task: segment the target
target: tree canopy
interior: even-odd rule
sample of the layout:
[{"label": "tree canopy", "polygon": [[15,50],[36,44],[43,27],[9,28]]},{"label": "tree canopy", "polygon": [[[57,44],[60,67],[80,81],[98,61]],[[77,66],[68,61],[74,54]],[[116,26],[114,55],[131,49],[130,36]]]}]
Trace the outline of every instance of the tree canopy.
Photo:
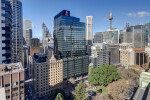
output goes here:
[{"label": "tree canopy", "polygon": [[117,70],[116,66],[112,65],[104,64],[106,65],[99,66],[101,67],[93,68],[92,68],[89,76],[89,80],[88,81],[90,85],[99,85],[106,86],[110,83],[119,79],[120,75],[117,71]]},{"label": "tree canopy", "polygon": [[56,100],[64,100],[64,98],[62,94],[60,93],[58,93],[55,99]]},{"label": "tree canopy", "polygon": [[74,95],[74,100],[86,100],[86,95],[85,94],[86,92],[85,87],[83,83],[84,82],[80,82],[75,88],[75,92],[73,93]]}]

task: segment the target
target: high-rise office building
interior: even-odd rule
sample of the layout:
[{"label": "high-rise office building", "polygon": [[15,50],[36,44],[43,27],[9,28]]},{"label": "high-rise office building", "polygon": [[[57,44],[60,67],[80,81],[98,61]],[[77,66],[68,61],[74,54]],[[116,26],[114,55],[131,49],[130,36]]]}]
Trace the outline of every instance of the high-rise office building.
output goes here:
[{"label": "high-rise office building", "polygon": [[[145,31],[146,31],[146,36],[145,36],[145,40],[148,41],[145,43],[150,44],[150,23],[145,24]],[[148,43],[147,42],[148,42]]]},{"label": "high-rise office building", "polygon": [[94,43],[103,43],[103,33],[101,32],[96,32],[94,36]]},{"label": "high-rise office building", "polygon": [[23,36],[25,43],[23,43],[27,46],[30,46],[30,40],[32,37],[32,22],[31,21],[26,19],[27,18],[23,18]]},{"label": "high-rise office building", "polygon": [[23,59],[22,64],[25,70],[26,71],[27,71],[29,62],[29,48],[27,46],[23,46]]},{"label": "high-rise office building", "polygon": [[49,47],[52,48],[53,48],[54,44],[52,36],[49,30],[43,21],[42,25],[42,29],[43,35],[42,40],[43,48],[43,52],[46,53],[47,52]]},{"label": "high-rise office building", "polygon": [[50,33],[49,35],[49,31],[47,27],[43,21],[42,26],[42,42],[44,47],[45,43],[45,38],[49,37]]},{"label": "high-rise office building", "polygon": [[134,26],[127,26],[123,31],[122,30],[120,34],[122,35],[122,38],[119,38],[123,40],[121,40],[122,42],[123,43],[132,43],[134,49],[135,48],[144,48],[147,42],[146,41],[145,36],[146,38],[145,26],[143,25],[138,25]]},{"label": "high-rise office building", "polygon": [[12,15],[11,5],[10,7],[10,2],[5,0],[0,0],[0,15],[1,13],[0,18],[0,64],[6,63],[10,63],[11,61],[11,56],[12,52],[11,45],[12,47],[11,43],[11,41],[12,29],[11,31],[12,23],[12,17],[11,13]]},{"label": "high-rise office building", "polygon": [[0,93],[4,95],[0,95],[0,99],[3,100],[25,100],[25,95],[24,91],[25,93],[24,86],[25,74],[24,69],[21,63],[20,62],[18,63],[6,64],[0,65]]},{"label": "high-rise office building", "polygon": [[80,19],[72,16],[70,16],[70,11],[64,10],[62,11],[54,17],[54,49],[55,55],[57,59],[63,59],[63,77],[64,79],[77,76],[83,75],[88,73],[88,57],[86,54],[86,36],[85,27],[85,23],[81,22],[80,23]]},{"label": "high-rise office building", "polygon": [[40,44],[40,39],[36,38],[32,38],[30,42],[31,42],[30,48],[30,52],[28,60],[28,69],[27,67],[28,71],[28,74],[31,79],[33,76],[33,59],[32,59],[35,53],[39,53],[43,50],[41,50],[42,48]]},{"label": "high-rise office building", "polygon": [[119,29],[108,29],[107,31],[103,32],[103,42],[108,43],[118,44],[119,42]]},{"label": "high-rise office building", "polygon": [[109,64],[112,65],[118,65],[120,63],[120,59],[118,58],[120,58],[119,53],[119,45],[117,44],[107,44],[107,48],[109,51]]},{"label": "high-rise office building", "polygon": [[104,43],[102,42],[106,43],[117,44],[119,43],[119,29],[108,29],[107,31],[103,32],[97,32],[94,36],[94,43]]},{"label": "high-rise office building", "polygon": [[86,16],[86,39],[87,45],[92,45],[93,43],[93,16]]},{"label": "high-rise office building", "polygon": [[102,43],[94,43],[92,47],[91,48],[91,56],[89,57],[90,63],[93,63],[93,67],[98,67],[105,64],[109,64],[109,51],[106,46],[106,44]]},{"label": "high-rise office building", "polygon": [[23,48],[23,23],[22,8],[22,2],[19,0],[7,0],[10,1],[13,14],[12,12],[12,62],[22,62]]}]

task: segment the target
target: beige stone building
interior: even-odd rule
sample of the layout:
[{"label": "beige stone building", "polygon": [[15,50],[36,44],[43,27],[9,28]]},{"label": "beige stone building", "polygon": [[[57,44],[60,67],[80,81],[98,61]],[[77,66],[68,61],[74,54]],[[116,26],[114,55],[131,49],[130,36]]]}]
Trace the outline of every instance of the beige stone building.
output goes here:
[{"label": "beige stone building", "polygon": [[24,85],[25,76],[24,69],[21,63],[19,62],[20,63],[16,63],[8,64],[0,65],[0,100],[25,100]]},{"label": "beige stone building", "polygon": [[148,57],[147,53],[144,48],[132,48],[132,44],[126,43],[122,44],[119,45],[120,57],[120,63],[124,66],[130,66],[134,65],[145,68],[147,65],[148,61]]},{"label": "beige stone building", "polygon": [[132,48],[132,44],[128,43],[122,43],[124,44],[119,44],[120,57],[120,61],[121,65],[125,66],[134,65],[134,53]]},{"label": "beige stone building", "polygon": [[48,56],[44,54],[36,54],[34,57],[33,67],[34,69],[33,74],[34,72],[34,79],[35,93],[36,97],[40,97],[50,94],[52,90],[59,89],[61,89],[63,86],[63,63],[62,59],[60,60],[56,60],[53,54],[51,58],[46,57]]},{"label": "beige stone building", "polygon": [[62,85],[63,79],[63,60],[62,59],[60,60],[56,60],[56,59],[53,54],[50,60],[49,58],[49,85],[51,86],[51,90],[57,89],[58,88],[62,88],[62,87],[63,83]]}]

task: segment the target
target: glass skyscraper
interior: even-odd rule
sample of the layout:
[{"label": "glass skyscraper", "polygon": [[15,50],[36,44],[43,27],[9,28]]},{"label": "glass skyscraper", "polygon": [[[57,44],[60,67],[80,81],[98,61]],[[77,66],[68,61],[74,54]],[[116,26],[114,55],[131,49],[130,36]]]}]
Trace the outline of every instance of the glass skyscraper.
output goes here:
[{"label": "glass skyscraper", "polygon": [[86,40],[85,23],[81,22],[80,23],[80,19],[72,16],[70,16],[70,11],[64,10],[54,17],[54,49],[55,55],[57,59],[63,59],[63,75],[64,79],[71,77],[79,76],[88,73],[88,57],[86,54]]},{"label": "glass skyscraper", "polygon": [[31,21],[26,19],[27,18],[23,18],[23,36],[25,43],[23,43],[27,46],[30,46],[30,40],[32,37],[32,22]]},{"label": "glass skyscraper", "polygon": [[42,35],[43,33],[42,38],[43,48],[46,44],[46,40],[45,42],[46,38],[50,37],[50,33],[47,27],[43,21],[42,26]]},{"label": "glass skyscraper", "polygon": [[145,42],[146,45],[150,44],[150,23],[146,23],[148,24],[145,24],[145,28],[146,34],[145,38],[146,44]]},{"label": "glass skyscraper", "polygon": [[121,37],[122,40],[120,41],[123,43],[132,43],[132,46],[135,48],[143,48],[147,45],[148,41],[147,36],[148,38],[147,34],[148,35],[145,30],[145,26],[143,25],[129,26],[129,25],[124,29],[126,30],[121,31],[120,36],[121,34],[122,39]]},{"label": "glass skyscraper", "polygon": [[23,23],[22,8],[22,2],[19,0],[7,0],[10,1],[12,10],[12,62],[14,63],[18,62],[22,62],[23,48]]}]

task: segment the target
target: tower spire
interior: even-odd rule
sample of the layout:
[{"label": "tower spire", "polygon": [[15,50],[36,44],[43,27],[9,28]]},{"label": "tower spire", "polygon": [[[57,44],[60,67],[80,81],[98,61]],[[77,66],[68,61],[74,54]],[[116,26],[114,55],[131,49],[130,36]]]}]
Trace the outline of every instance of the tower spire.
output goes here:
[{"label": "tower spire", "polygon": [[110,29],[112,29],[112,24],[113,16],[110,10],[109,21],[110,19]]}]

